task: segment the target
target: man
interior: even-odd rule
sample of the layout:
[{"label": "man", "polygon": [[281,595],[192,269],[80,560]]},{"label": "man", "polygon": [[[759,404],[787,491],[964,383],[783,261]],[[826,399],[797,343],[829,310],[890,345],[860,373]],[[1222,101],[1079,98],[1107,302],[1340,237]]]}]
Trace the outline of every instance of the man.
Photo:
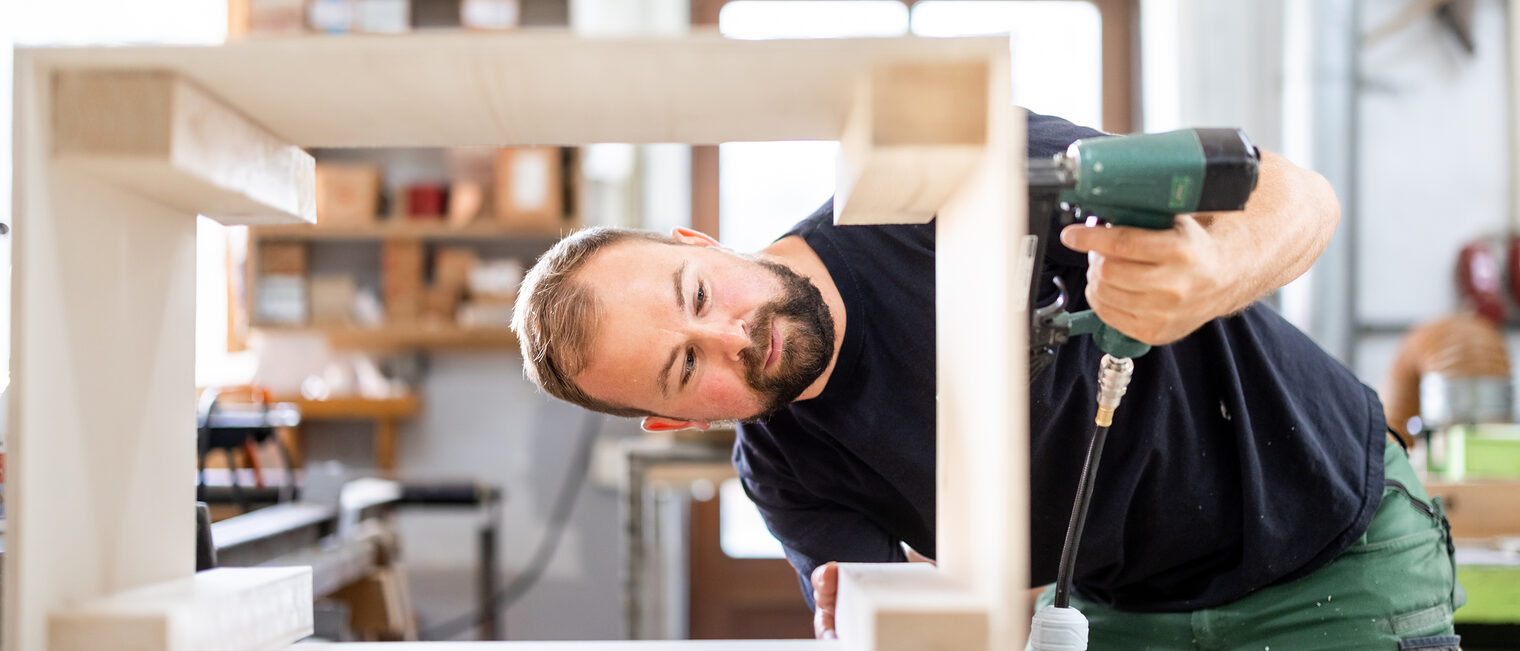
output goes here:
[{"label": "man", "polygon": [[[1108,324],[1159,347],[1140,360],[1107,444],[1077,567],[1073,603],[1092,621],[1091,649],[1183,648],[1452,649],[1450,613],[1458,600],[1440,506],[1425,496],[1400,450],[1387,447],[1382,411],[1373,391],[1256,299],[1303,273],[1324,248],[1339,218],[1339,207],[1325,180],[1267,153],[1258,187],[1245,212],[1181,217],[1170,231],[1068,226],[1043,261],[1043,303],[1054,299],[1056,276],[1072,291],[1072,310],[1091,305]],[[798,571],[820,636],[832,635],[836,561],[899,562],[911,551],[934,557],[935,416],[934,224],[834,228],[828,204],[756,256],[738,255],[698,232],[677,228],[673,238],[599,228],[570,236],[545,255],[526,277],[514,317],[528,376],[553,395],[605,413],[642,417],[646,429],[704,428],[716,421],[742,419],[734,457],[745,487]],[[1036,585],[1052,582],[1092,419],[1099,350],[1079,338],[1060,347],[1051,366],[1031,382],[1031,568]],[[1101,135],[1054,118],[1029,114],[1029,156],[1052,156],[1077,138]]]}]

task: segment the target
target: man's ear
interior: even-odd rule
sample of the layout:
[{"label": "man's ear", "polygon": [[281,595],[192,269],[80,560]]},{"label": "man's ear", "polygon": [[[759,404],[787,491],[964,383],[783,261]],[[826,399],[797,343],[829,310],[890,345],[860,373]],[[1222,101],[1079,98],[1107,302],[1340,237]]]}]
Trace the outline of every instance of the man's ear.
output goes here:
[{"label": "man's ear", "polygon": [[671,236],[681,242],[698,246],[723,247],[720,243],[710,236],[702,232],[692,229],[681,227],[672,228]]},{"label": "man's ear", "polygon": [[642,429],[648,432],[676,431],[686,429],[708,430],[710,424],[706,422],[685,421],[655,416],[643,418],[641,425]]}]

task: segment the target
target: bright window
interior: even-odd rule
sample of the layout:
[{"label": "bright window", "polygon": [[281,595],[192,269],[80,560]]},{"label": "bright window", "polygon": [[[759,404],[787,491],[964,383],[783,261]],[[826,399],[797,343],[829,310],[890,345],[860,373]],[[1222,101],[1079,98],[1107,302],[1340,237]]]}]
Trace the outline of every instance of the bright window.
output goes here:
[{"label": "bright window", "polygon": [[[909,12],[901,1],[800,2],[785,0],[743,0],[726,4],[720,14],[719,29],[726,36],[746,39],[797,38],[884,37],[911,34],[928,37],[1010,35],[1014,103],[1091,127],[1102,124],[1101,16],[1094,4],[1077,1],[986,0],[921,0]],[[741,251],[756,251],[769,243],[832,196],[838,147],[836,142],[785,142],[777,143],[728,143],[720,146],[719,237],[727,245]]]},{"label": "bright window", "polygon": [[916,3],[912,13],[912,33],[919,36],[944,37],[1008,34],[1010,38],[1010,58],[1013,75],[1012,92],[1014,103],[1040,113],[1060,116],[1078,124],[1097,127],[1102,122],[1101,17],[1096,6],[1087,2],[1063,1],[1023,1],[929,0]]},{"label": "bright window", "polygon": [[[835,164],[838,148],[836,141],[793,142],[729,143],[720,145],[719,162],[720,239],[728,246],[746,252],[760,250],[833,195]],[[805,2],[766,0],[742,0],[726,4],[720,13],[719,28],[726,37],[746,39],[892,37],[908,33],[909,15],[906,5],[896,0],[876,0]]]},{"label": "bright window", "polygon": [[768,0],[740,0],[727,3],[720,12],[719,29],[725,37],[750,40],[806,38],[879,37],[900,36],[908,31],[909,17],[906,5],[896,0],[826,0],[805,2]]}]

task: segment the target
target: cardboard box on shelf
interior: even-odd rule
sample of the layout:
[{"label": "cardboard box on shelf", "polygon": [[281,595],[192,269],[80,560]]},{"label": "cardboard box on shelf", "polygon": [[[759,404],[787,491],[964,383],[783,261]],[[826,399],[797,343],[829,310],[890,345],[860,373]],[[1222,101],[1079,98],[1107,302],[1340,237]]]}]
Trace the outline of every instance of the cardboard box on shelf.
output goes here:
[{"label": "cardboard box on shelf", "polygon": [[258,274],[263,275],[276,275],[305,276],[308,267],[307,244],[300,242],[275,242],[265,241],[260,243],[258,262]]},{"label": "cardboard box on shelf", "polygon": [[317,163],[315,172],[316,212],[319,226],[365,225],[375,223],[379,210],[379,200],[381,189],[381,172],[378,166],[372,165],[337,163]]},{"label": "cardboard box on shelf", "polygon": [[424,303],[423,316],[425,323],[451,326],[455,325],[455,311],[462,293],[462,289],[455,287],[447,287],[435,285],[426,290],[424,294]]},{"label": "cardboard box on shelf", "polygon": [[471,275],[476,265],[478,256],[474,249],[463,247],[439,247],[434,255],[433,277],[435,286],[446,288],[462,292],[469,284]]},{"label": "cardboard box on shelf", "polygon": [[309,287],[311,320],[314,325],[326,325],[345,326],[352,325],[351,311],[357,291],[356,279],[350,274],[314,274],[310,280]]},{"label": "cardboard box on shelf", "polygon": [[306,30],[306,11],[305,0],[251,0],[248,9],[248,35],[253,36],[289,36],[303,34]]},{"label": "cardboard box on shelf", "polygon": [[496,218],[504,224],[527,231],[556,232],[565,222],[563,194],[562,151],[557,147],[511,147],[498,150],[497,155],[495,198]]},{"label": "cardboard box on shelf", "polygon": [[421,308],[423,285],[424,252],[422,242],[415,240],[390,240],[382,245],[382,264],[381,275],[383,298],[388,323],[395,324],[410,323],[416,321]]}]

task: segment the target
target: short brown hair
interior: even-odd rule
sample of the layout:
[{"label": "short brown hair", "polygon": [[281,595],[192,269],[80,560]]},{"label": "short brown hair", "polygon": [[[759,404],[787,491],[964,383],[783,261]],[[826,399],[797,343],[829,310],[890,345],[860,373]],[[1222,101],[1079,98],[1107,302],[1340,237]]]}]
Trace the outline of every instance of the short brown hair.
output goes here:
[{"label": "short brown hair", "polygon": [[608,227],[593,227],[576,232],[563,239],[541,256],[524,277],[515,306],[511,326],[520,343],[525,375],[548,394],[591,410],[618,416],[639,417],[656,415],[647,411],[604,401],[589,395],[571,380],[589,364],[587,358],[595,325],[602,309],[590,288],[572,278],[597,252],[618,243],[631,240],[644,240],[667,244],[682,244],[678,240],[649,231]]}]

